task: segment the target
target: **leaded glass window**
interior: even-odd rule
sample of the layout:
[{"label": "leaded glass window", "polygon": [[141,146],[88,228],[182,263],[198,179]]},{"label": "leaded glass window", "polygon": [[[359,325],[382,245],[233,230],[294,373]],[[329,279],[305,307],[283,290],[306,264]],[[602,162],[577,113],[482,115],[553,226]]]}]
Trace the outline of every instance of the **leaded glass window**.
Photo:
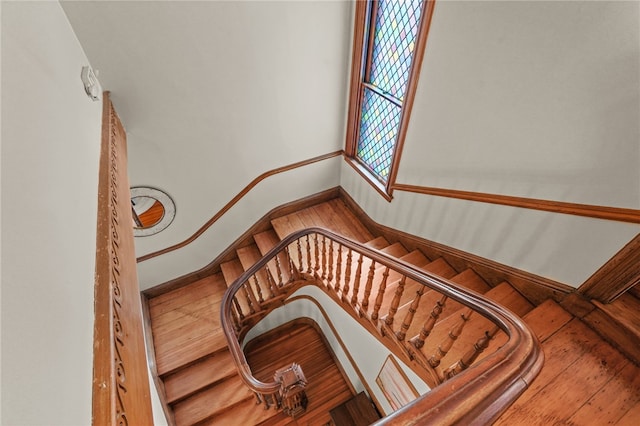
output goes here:
[{"label": "leaded glass window", "polygon": [[421,16],[424,9],[424,0],[381,0],[371,2],[369,33],[365,38],[364,67],[360,90],[359,123],[354,155],[381,183],[387,185],[394,155],[401,121],[403,104],[405,97],[420,28]]}]

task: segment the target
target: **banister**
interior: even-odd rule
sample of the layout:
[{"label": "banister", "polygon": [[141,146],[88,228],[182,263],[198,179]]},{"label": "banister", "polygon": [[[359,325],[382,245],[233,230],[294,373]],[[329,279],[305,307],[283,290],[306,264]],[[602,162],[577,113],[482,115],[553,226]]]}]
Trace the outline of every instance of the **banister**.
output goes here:
[{"label": "banister", "polygon": [[[335,244],[340,252],[365,256],[386,270],[392,270],[427,287],[455,300],[491,321],[508,336],[508,341],[497,350],[441,384],[403,408],[380,420],[377,424],[391,422],[405,425],[414,424],[486,424],[498,417],[524,390],[541,369],[544,355],[536,338],[524,323],[511,312],[481,295],[461,287],[446,279],[425,272],[401,260],[390,257],[383,253],[321,228],[310,228],[290,234],[236,280],[227,290],[222,300],[221,325],[229,344],[230,352],[244,383],[259,396],[276,394],[280,385],[276,382],[265,383],[256,379],[252,374],[238,340],[243,333],[234,327],[232,313],[234,298],[243,285],[277,255],[302,240],[307,242],[306,253],[297,245],[298,262],[301,270],[291,281],[317,285],[328,291],[342,291],[346,286],[347,290],[338,300],[349,306],[349,300],[345,300],[349,287],[349,278],[345,282],[345,286],[341,288],[338,281],[334,286],[327,282],[326,289],[320,281],[323,276],[331,279],[333,264],[327,264],[324,250],[322,258],[318,254],[318,236],[329,241],[329,258],[333,258],[332,249]],[[362,306],[357,307],[352,303],[355,316],[363,316]],[[315,246],[311,249],[309,239],[315,234]],[[312,264],[312,251],[315,255],[315,263]],[[358,269],[362,266],[358,260]],[[336,276],[340,272],[337,266]],[[351,265],[344,272],[350,271]],[[322,273],[317,272],[322,266]]]}]

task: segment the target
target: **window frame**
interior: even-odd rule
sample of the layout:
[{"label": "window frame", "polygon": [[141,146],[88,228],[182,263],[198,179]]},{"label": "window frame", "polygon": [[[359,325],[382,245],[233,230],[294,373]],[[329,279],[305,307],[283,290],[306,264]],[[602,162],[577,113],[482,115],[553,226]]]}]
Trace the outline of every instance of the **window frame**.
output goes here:
[{"label": "window frame", "polygon": [[362,107],[362,101],[365,88],[381,93],[367,82],[370,74],[375,21],[379,0],[355,1],[355,12],[348,110],[345,149],[345,160],[388,201],[392,200],[393,191],[402,154],[403,147],[419,77],[426,44],[427,36],[435,5],[435,0],[424,0],[408,82],[403,102],[401,106],[400,121],[396,142],[394,147],[389,175],[386,184],[381,181],[363,165],[362,160],[357,157],[357,143],[359,136]]}]

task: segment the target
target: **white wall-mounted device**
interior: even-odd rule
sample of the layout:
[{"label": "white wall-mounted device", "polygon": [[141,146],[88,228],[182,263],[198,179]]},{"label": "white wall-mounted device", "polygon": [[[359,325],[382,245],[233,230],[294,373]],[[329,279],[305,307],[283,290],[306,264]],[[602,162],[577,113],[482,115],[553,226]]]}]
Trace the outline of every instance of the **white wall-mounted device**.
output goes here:
[{"label": "white wall-mounted device", "polygon": [[98,101],[101,99],[102,89],[96,75],[93,70],[90,66],[83,66],[81,73],[81,79],[84,85],[85,91],[89,98],[94,101]]}]

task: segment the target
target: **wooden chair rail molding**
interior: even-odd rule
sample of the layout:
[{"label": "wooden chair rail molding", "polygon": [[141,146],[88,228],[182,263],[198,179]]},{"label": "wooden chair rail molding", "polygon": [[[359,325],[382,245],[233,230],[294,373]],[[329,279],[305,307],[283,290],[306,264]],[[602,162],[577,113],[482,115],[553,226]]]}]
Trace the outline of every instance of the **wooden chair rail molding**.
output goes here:
[{"label": "wooden chair rail molding", "polygon": [[503,205],[522,208],[589,217],[608,220],[635,223],[640,223],[640,210],[623,208],[590,205],[528,198],[467,191],[420,186],[398,183],[394,183],[391,190],[396,190],[421,194],[461,199],[479,202]]},{"label": "wooden chair rail molding", "polygon": [[341,150],[291,164],[265,172],[254,179],[240,192],[192,235],[184,241],[157,251],[138,257],[137,262],[142,262],[161,255],[165,254],[183,247],[194,241],[199,237],[214,224],[228,211],[236,204],[252,189],[262,181],[271,176],[302,167],[318,162],[343,155],[343,151]]},{"label": "wooden chair rail molding", "polygon": [[[457,190],[444,189],[398,183],[394,183],[390,188],[390,194],[380,192],[390,203],[392,199],[391,195],[394,190],[445,197],[531,209],[618,221],[636,223],[640,223],[640,210],[580,204],[527,198]],[[143,255],[137,258],[138,263],[176,250],[186,246],[198,238],[214,224],[237,203],[252,189],[262,181],[271,176],[342,155],[346,162],[358,170],[351,159],[347,158],[344,151],[340,150],[291,164],[265,172],[257,177],[216,213],[190,237],[181,242],[157,251]]]},{"label": "wooden chair rail molding", "polygon": [[[233,358],[242,379],[261,401],[277,392],[278,383],[262,383],[253,377],[240,345],[248,330],[302,286],[315,285],[324,291],[396,354],[412,364],[415,371],[432,387],[431,391],[383,420],[379,424],[467,424],[479,421],[489,423],[500,415],[524,390],[541,369],[544,357],[537,339],[523,322],[508,310],[474,292],[443,278],[424,272],[409,264],[390,257],[381,252],[320,228],[311,228],[290,234],[233,283],[223,297],[221,309],[221,324]],[[470,332],[465,334],[465,325],[473,315],[475,322]],[[498,332],[501,336],[489,351],[484,351]],[[450,309],[450,315],[438,323],[442,309]],[[455,339],[464,345],[452,346]]]},{"label": "wooden chair rail molding", "polygon": [[148,373],[143,336],[143,327],[139,288],[137,280],[127,165],[126,138],[124,129],[114,109],[107,92],[104,96],[99,180],[96,261],[93,379],[92,400],[92,425],[146,425],[153,424]]}]

